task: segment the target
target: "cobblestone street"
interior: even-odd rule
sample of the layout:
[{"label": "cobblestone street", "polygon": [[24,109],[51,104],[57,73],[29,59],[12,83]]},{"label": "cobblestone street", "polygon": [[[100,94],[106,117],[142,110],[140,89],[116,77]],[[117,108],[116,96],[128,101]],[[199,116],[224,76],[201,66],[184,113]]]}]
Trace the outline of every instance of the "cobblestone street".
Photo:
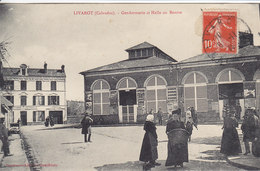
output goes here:
[{"label": "cobblestone street", "polygon": [[[116,170],[142,170],[143,163],[138,161],[142,141],[144,133],[142,126],[109,127],[94,127],[93,130],[92,143],[83,143],[83,137],[81,134],[81,130],[76,128],[56,129],[46,128],[42,126],[31,126],[29,127],[22,127],[23,133],[34,152],[34,154],[43,170]],[[225,160],[224,156],[219,152],[222,130],[220,125],[200,125],[198,131],[194,130],[192,140],[189,144],[189,163],[185,163],[183,170],[238,170],[238,168],[229,165]],[[167,155],[167,137],[165,133],[165,126],[158,126],[157,129],[159,143],[158,148],[159,157],[158,161],[162,164],[160,167],[152,168],[152,170],[170,170],[174,168],[164,166]]]}]

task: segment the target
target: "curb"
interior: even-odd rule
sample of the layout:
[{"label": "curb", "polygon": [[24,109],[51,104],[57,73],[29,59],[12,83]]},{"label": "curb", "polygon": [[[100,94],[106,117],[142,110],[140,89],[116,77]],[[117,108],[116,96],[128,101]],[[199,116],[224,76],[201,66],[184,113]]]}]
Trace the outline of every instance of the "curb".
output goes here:
[{"label": "curb", "polygon": [[27,139],[21,131],[20,130],[20,135],[22,146],[25,151],[26,156],[29,164],[30,166],[30,170],[36,171],[40,171],[41,169],[41,167],[38,162],[37,158],[36,158],[32,149],[27,140]]},{"label": "curb", "polygon": [[249,170],[260,170],[260,168],[256,167],[243,164],[237,163],[232,161],[227,157],[226,156],[226,161],[231,165],[242,169]]}]

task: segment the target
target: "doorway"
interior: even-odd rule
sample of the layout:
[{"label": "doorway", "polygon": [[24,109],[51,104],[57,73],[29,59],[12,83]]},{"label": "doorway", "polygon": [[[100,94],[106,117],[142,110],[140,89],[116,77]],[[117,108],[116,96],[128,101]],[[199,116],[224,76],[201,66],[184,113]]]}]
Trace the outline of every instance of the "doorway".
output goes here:
[{"label": "doorway", "polygon": [[27,111],[22,111],[20,112],[21,124],[23,125],[27,125]]},{"label": "doorway", "polygon": [[55,124],[63,124],[63,112],[61,111],[50,111],[49,114],[50,117],[53,117],[54,123]]},{"label": "doorway", "polygon": [[223,110],[229,110],[230,112],[234,112],[235,114],[236,119],[240,120],[242,117],[242,113],[243,115],[244,108],[243,83],[233,83],[231,84],[219,84],[219,95],[220,119],[223,119]]},{"label": "doorway", "polygon": [[137,104],[136,99],[136,90],[120,90],[119,93],[119,102],[120,108],[122,115],[122,122],[125,123],[131,123],[135,122],[135,105]]}]

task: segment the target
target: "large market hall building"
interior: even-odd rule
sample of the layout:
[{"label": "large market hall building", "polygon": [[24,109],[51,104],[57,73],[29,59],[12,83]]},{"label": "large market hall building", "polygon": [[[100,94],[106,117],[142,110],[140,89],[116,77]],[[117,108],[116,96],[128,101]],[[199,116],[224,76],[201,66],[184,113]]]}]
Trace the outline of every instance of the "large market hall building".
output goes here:
[{"label": "large market hall building", "polygon": [[222,120],[223,110],[224,105],[229,105],[240,106],[241,110],[241,114],[240,118],[241,120],[247,107],[251,107],[260,108],[260,47],[254,46],[252,35],[247,33],[239,33],[240,39],[238,54],[203,54],[178,62],[157,47],[146,42],[137,45],[126,50],[129,59],[81,72],[84,77],[85,93],[85,103],[86,111],[92,114],[96,123],[129,123],[142,122],[147,114],[152,110],[156,112],[161,108],[165,116],[177,108],[181,108],[183,115],[188,107],[194,107],[197,112],[200,121],[213,121]]}]

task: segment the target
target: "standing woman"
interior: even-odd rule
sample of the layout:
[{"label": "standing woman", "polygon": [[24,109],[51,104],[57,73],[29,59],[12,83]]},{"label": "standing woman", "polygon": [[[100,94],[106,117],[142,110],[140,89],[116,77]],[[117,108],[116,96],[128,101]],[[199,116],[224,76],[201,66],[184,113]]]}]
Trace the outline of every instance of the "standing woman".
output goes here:
[{"label": "standing woman", "polygon": [[237,155],[242,152],[240,143],[237,130],[236,131],[236,127],[238,127],[238,123],[235,117],[235,114],[233,113],[227,113],[226,117],[224,119],[224,124],[222,128],[223,129],[224,129],[223,131],[221,143],[221,148],[220,153],[227,155]]},{"label": "standing woman", "polygon": [[[188,162],[188,147],[187,138],[185,141],[176,143],[173,141],[177,141],[173,139],[175,138],[179,138],[177,136],[173,136],[172,139],[169,138],[168,143],[168,154],[165,166],[170,166],[174,165],[175,167],[179,164],[182,168],[183,166],[183,162]],[[184,123],[179,120],[179,116],[177,114],[173,114],[170,118],[167,124],[166,129],[166,134],[168,134],[168,138],[169,137],[169,133],[172,131],[180,130],[181,129],[182,131],[177,132],[182,135],[188,137],[188,134],[186,130],[185,129]],[[186,132],[186,136],[185,134]]]},{"label": "standing woman", "polygon": [[154,121],[154,116],[150,114],[149,114],[146,119],[144,126],[145,133],[142,144],[139,160],[145,162],[149,162],[144,165],[145,168],[150,168],[152,167],[162,165],[159,163],[155,163],[156,159],[158,159],[158,154],[157,149],[158,143],[156,129]]}]

